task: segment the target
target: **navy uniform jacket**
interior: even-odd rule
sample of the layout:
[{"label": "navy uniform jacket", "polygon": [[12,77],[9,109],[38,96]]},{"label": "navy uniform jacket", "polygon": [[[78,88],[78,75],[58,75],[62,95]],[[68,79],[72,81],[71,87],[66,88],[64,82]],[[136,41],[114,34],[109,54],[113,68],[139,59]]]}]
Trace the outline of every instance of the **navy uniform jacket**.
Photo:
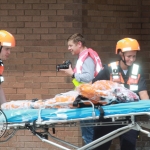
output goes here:
[{"label": "navy uniform jacket", "polygon": [[[98,74],[92,81],[92,83],[96,82],[98,80],[110,80],[110,75],[112,72],[111,66],[110,68],[108,65],[104,65],[103,71],[102,69]],[[140,78],[138,84],[138,91],[136,91],[134,92],[138,94],[140,91],[147,90],[146,82],[141,69],[139,66],[139,70]],[[125,82],[124,86],[129,89],[129,85],[125,83],[127,82],[130,75],[131,75],[132,67],[133,66],[128,67],[128,70],[126,76],[120,66],[118,66],[118,70],[121,74]]]}]

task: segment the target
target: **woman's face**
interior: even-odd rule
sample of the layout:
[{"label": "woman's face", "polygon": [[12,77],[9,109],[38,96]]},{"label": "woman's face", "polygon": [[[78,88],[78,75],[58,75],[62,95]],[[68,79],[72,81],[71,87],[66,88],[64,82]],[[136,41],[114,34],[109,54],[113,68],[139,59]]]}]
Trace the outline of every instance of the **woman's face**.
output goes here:
[{"label": "woman's face", "polygon": [[121,56],[124,61],[125,58],[126,65],[130,66],[135,62],[136,58],[137,51],[126,51],[128,52],[124,52],[124,56],[123,54],[123,52]]}]

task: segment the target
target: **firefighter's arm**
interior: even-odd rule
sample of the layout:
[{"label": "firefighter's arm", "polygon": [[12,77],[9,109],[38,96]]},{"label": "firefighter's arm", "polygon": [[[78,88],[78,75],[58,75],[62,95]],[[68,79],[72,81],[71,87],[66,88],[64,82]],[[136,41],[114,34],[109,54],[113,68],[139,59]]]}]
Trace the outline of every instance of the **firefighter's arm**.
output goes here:
[{"label": "firefighter's arm", "polygon": [[0,84],[0,106],[1,104],[6,102],[6,98],[3,90],[1,86]]},{"label": "firefighter's arm", "polygon": [[149,96],[146,90],[142,91],[140,91],[139,94],[141,100],[149,100]]}]

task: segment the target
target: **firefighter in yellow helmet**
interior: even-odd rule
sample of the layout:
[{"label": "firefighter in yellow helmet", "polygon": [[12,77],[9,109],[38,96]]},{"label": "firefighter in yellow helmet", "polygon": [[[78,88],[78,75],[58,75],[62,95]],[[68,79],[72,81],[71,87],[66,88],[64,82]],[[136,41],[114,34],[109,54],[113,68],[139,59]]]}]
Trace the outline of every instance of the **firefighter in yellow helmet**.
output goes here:
[{"label": "firefighter in yellow helmet", "polygon": [[4,80],[3,76],[2,76],[4,69],[3,60],[7,60],[10,54],[10,51],[12,47],[15,47],[15,40],[14,36],[10,33],[4,30],[0,30],[0,104],[4,103],[5,101],[6,103],[6,100],[1,84]]},{"label": "firefighter in yellow helmet", "polygon": [[[125,38],[120,40],[119,40],[116,45],[116,54],[118,54],[120,58],[118,61],[110,63],[110,64],[104,66],[103,70],[101,70],[97,76],[93,79],[93,83],[98,80],[111,80],[115,82],[117,82],[125,86],[125,87],[138,94],[141,100],[148,100],[149,98],[147,91],[146,83],[140,65],[139,65],[135,63],[138,50],[139,51],[140,51],[140,47],[138,41],[135,39],[129,38]],[[137,139],[138,132],[134,130],[130,130],[130,131],[120,136],[120,144],[121,150],[135,150],[136,148],[136,137]],[[94,140],[95,140],[103,136],[116,129],[116,126],[103,126],[99,127],[95,127],[94,130]],[[94,149],[95,150],[100,150],[98,149],[104,150],[108,150],[111,144],[111,141],[108,142]],[[112,120],[106,119],[103,120],[106,121],[110,121]]]}]

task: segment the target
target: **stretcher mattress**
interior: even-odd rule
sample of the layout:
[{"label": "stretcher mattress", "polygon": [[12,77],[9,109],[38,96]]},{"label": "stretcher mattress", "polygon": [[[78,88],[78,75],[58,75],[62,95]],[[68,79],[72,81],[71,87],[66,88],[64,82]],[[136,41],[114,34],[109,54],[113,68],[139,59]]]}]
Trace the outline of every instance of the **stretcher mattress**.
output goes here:
[{"label": "stretcher mattress", "polygon": [[[4,114],[6,115],[7,121],[8,122],[13,123],[28,122],[32,122],[38,119],[40,113],[40,117],[43,121],[52,120],[71,120],[76,119],[89,118],[93,117],[93,111],[92,107],[87,107],[85,108],[67,109],[63,108],[55,109],[57,108],[51,109],[40,109],[42,110],[36,109],[21,109],[7,110],[3,110]],[[119,114],[124,114],[124,115],[133,113],[150,112],[150,100],[141,100],[137,102],[115,104],[104,106],[102,106],[102,107],[104,111],[104,116],[114,115]],[[98,109],[94,109],[96,117],[100,115],[100,111]],[[1,119],[0,121],[1,123]]]}]

